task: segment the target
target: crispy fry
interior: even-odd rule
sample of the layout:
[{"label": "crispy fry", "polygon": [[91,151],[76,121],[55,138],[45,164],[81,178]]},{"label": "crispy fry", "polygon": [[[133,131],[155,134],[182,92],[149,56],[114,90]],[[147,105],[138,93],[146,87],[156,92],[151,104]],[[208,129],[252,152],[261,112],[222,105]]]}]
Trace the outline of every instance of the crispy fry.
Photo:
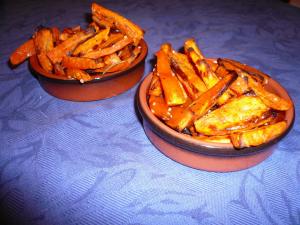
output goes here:
[{"label": "crispy fry", "polygon": [[237,74],[235,73],[231,73],[225,77],[217,83],[211,88],[207,91],[205,92],[189,106],[189,110],[191,110],[194,114],[195,119],[197,119],[201,117],[208,112],[208,111],[212,106],[216,104],[218,99],[228,88],[233,81],[237,78]]},{"label": "crispy fry", "polygon": [[149,95],[158,96],[162,96],[163,94],[160,80],[156,73],[157,72],[153,72],[153,74],[150,86],[148,92]]},{"label": "crispy fry", "polygon": [[191,51],[192,52],[195,52],[199,58],[198,60],[201,60],[205,58],[202,53],[198,47],[198,46],[194,39],[192,38],[188,39],[184,42],[184,50],[186,55],[189,55]]},{"label": "crispy fry", "polygon": [[52,73],[53,67],[53,66],[51,62],[47,56],[43,51],[42,53],[38,54],[37,55],[38,60],[42,68],[49,73]]},{"label": "crispy fry", "polygon": [[133,40],[134,45],[138,45],[139,41],[143,38],[144,33],[142,29],[138,26],[129,20],[122,16],[117,13],[103,7],[95,3],[92,3],[92,12],[93,16],[98,17],[100,16],[100,18],[103,17],[113,21],[116,27],[118,28],[127,35]]},{"label": "crispy fry", "polygon": [[282,121],[271,125],[265,126],[264,126],[251,130],[239,133],[235,133],[231,135],[231,141],[234,147],[238,149],[239,149],[252,146],[257,146],[267,142],[275,138],[281,134],[286,129],[287,123],[284,121]]},{"label": "crispy fry", "polygon": [[171,107],[171,109],[169,111],[170,115],[171,113],[171,117],[169,120],[165,121],[166,124],[172,128],[179,131],[180,132],[185,128],[190,126],[192,124],[193,114],[183,106],[174,106],[176,107]]},{"label": "crispy fry", "polygon": [[169,59],[167,55],[167,54],[160,50],[156,55],[157,55],[157,73],[160,78],[161,83],[163,88],[164,95],[166,100],[166,103],[170,106],[179,105],[185,103],[187,99],[187,95],[184,90],[184,89],[181,84],[173,73],[171,69]]},{"label": "crispy fry", "polygon": [[88,58],[95,59],[108,55],[112,54],[123,48],[127,45],[131,43],[132,43],[132,39],[131,39],[126,36],[124,36],[120,41],[116,42],[113,46],[89,52],[83,55],[84,57]]},{"label": "crispy fry", "polygon": [[124,35],[120,33],[111,33],[106,41],[100,44],[98,49],[103,49],[111,46],[115,44],[119,41],[123,39]]},{"label": "crispy fry", "polygon": [[73,53],[74,56],[81,55],[83,55],[90,51],[92,51],[94,47],[95,46],[99,45],[101,42],[107,40],[110,29],[111,28],[107,28],[103,30],[102,30],[92,37],[86,41],[82,43],[77,46]]},{"label": "crispy fry", "polygon": [[254,91],[257,96],[259,96],[264,103],[271,108],[282,111],[285,111],[291,108],[292,106],[292,102],[286,100],[273,93],[269,92],[265,89],[263,88],[262,84],[256,81],[251,77],[248,77],[249,84],[250,88]]},{"label": "crispy fry", "polygon": [[39,29],[35,34],[33,38],[37,53],[46,53],[54,48],[54,42],[52,33],[50,29],[46,28],[41,28],[43,29]]},{"label": "crispy fry", "polygon": [[257,97],[253,96],[242,96],[238,98],[235,98],[228,103],[215,110],[195,121],[195,127],[198,132],[205,135],[222,135],[230,133],[230,128],[236,126],[242,125],[250,121],[253,121],[261,117],[261,116],[270,109]]},{"label": "crispy fry", "polygon": [[233,60],[227,59],[221,59],[219,58],[217,63],[223,66],[228,70],[233,70],[237,72],[244,71],[252,75],[253,76],[262,83],[265,84],[269,83],[268,82],[269,76],[254,68],[250,67],[249,66],[238,62]]},{"label": "crispy fry", "polygon": [[178,73],[178,74],[188,81],[190,85],[193,89],[195,93],[198,93],[199,92],[200,94],[206,91],[207,89],[205,85],[198,75],[195,72],[186,55],[180,53],[174,52],[172,52],[171,57],[171,63]]},{"label": "crispy fry", "polygon": [[53,67],[55,75],[61,76],[65,76],[66,75],[64,69],[61,64],[57,64],[59,63],[55,64],[54,63]]},{"label": "crispy fry", "polygon": [[89,74],[82,70],[74,68],[67,68],[67,73],[66,73],[69,78],[74,78],[80,81],[80,83],[83,83],[87,81],[90,81],[92,78]]},{"label": "crispy fry", "polygon": [[104,63],[100,62],[101,63],[97,63],[96,60],[90,59],[89,58],[75,57],[64,56],[62,60],[62,65],[67,68],[85,69],[95,69],[104,67]]},{"label": "crispy fry", "polygon": [[52,33],[53,39],[54,44],[57,45],[59,44],[60,40],[59,41],[60,32],[59,28],[55,27],[51,27],[53,28],[50,28]]},{"label": "crispy fry", "polygon": [[78,44],[86,40],[92,36],[93,34],[93,32],[88,32],[86,33],[82,31],[79,31],[69,38],[58,45],[50,51],[47,54],[47,55],[53,63],[59,63],[62,61],[63,57],[74,50]]},{"label": "crispy fry", "polygon": [[36,49],[38,60],[42,68],[46,71],[50,73],[52,72],[53,68],[53,66],[50,60],[47,56],[46,54],[54,48],[54,41],[53,37],[52,32],[50,29],[46,28],[40,28],[35,34],[33,38]]},{"label": "crispy fry", "polygon": [[10,56],[10,63],[14,66],[15,66],[21,63],[25,60],[33,55],[37,54],[36,53],[35,47],[33,39],[30,39],[24,43],[15,50]]}]

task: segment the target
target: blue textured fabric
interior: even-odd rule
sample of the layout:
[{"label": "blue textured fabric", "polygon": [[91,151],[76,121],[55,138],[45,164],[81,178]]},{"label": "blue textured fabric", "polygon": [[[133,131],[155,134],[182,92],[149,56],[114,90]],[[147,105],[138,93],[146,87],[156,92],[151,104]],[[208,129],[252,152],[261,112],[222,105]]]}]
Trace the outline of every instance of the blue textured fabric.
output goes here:
[{"label": "blue textured fabric", "polygon": [[[25,63],[13,70],[7,64],[9,54],[30,36],[38,25],[66,27],[80,24],[85,25],[91,2],[78,0],[44,1],[7,1],[1,2],[0,13],[1,41],[0,71],[0,224],[62,224],[66,225],[77,224],[137,224],[150,225],[187,224],[191,225],[202,224],[209,225],[230,224],[243,225],[300,224],[300,128],[297,116],[292,131],[279,143],[273,155],[259,165],[243,171],[228,173],[215,173],[195,170],[176,163],[159,152],[146,137],[136,111],[134,101],[137,86],[119,96],[106,100],[82,103],[60,100],[49,95],[43,90]],[[227,57],[249,64],[269,74],[286,88],[294,101],[298,115],[300,102],[300,10],[281,1],[263,1],[171,0],[165,1],[151,0],[105,0],[98,3],[117,11],[139,24],[146,32],[145,38],[149,46],[149,52],[146,62],[146,75],[152,68],[153,55],[163,41],[172,43],[175,49],[180,48],[187,37],[194,37],[207,57]]]}]

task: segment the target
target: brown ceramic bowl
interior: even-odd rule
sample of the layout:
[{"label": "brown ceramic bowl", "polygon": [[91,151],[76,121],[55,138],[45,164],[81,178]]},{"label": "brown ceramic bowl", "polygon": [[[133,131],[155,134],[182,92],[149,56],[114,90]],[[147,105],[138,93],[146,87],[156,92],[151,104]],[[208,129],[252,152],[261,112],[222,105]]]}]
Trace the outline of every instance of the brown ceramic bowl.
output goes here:
[{"label": "brown ceramic bowl", "polygon": [[[152,74],[149,74],[143,81],[140,86],[138,91],[137,100],[138,108],[143,119],[143,125],[146,134],[152,143],[164,154],[170,158],[184,165],[194,168],[209,171],[222,172],[237,171],[251,167],[261,162],[271,155],[275,148],[277,142],[283,138],[288,132],[292,126],[295,117],[294,106],[286,112],[284,116],[287,123],[287,129],[278,137],[269,142],[263,144],[259,146],[246,148],[239,150],[234,149],[231,144],[215,143],[197,140],[187,135],[179,133],[166,125],[162,122],[151,112],[147,102],[147,92],[152,78]],[[286,99],[291,99],[286,91],[279,83],[272,79],[270,79],[266,88],[271,91]]]},{"label": "brown ceramic bowl", "polygon": [[67,100],[76,101],[90,101],[103,99],[112,97],[122,93],[129,89],[139,82],[144,72],[145,63],[145,59],[147,55],[148,48],[146,43],[143,39],[140,44],[142,49],[140,54],[133,62],[129,68],[123,71],[94,76],[94,79],[83,84],[82,84],[77,80],[59,76],[49,73],[42,69],[39,64],[36,56],[32,56],[29,61],[30,66],[33,71],[37,76],[40,83],[44,90],[50,94],[58,98]]}]

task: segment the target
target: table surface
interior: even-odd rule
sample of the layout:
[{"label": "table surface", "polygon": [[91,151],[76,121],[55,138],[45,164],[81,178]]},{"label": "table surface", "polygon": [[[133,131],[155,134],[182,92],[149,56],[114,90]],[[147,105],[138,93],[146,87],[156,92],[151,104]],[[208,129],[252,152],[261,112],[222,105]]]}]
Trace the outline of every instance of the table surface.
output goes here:
[{"label": "table surface", "polygon": [[[134,103],[137,86],[118,96],[104,100],[84,103],[61,100],[47,94],[40,86],[38,81],[29,71],[27,62],[14,69],[8,66],[7,61],[12,51],[31,36],[38,25],[66,27],[85,24],[90,12],[90,2],[77,0],[45,1],[2,1],[0,12],[1,41],[0,72],[0,224],[66,224],[201,224],[300,224],[300,129],[298,116],[291,131],[278,145],[273,155],[259,165],[243,171],[227,173],[206,172],[186,167],[175,162],[161,154],[150,142],[145,134]],[[299,115],[300,95],[300,9],[278,0],[261,1],[173,0],[163,1],[151,0],[105,1],[98,2],[120,13],[136,22],[146,31],[145,39],[149,46],[145,74],[151,71],[155,52],[163,42],[169,42],[178,50],[186,38],[194,37],[207,57],[227,57],[243,62],[260,69],[280,82],[288,91],[296,106],[296,115]]]}]

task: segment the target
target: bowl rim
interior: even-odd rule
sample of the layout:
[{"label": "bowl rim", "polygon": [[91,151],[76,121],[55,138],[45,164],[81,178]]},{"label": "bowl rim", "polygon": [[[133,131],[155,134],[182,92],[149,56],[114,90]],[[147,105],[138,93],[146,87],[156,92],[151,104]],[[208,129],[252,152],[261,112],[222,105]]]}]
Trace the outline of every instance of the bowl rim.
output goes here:
[{"label": "bowl rim", "polygon": [[[105,73],[104,75],[93,75],[93,79],[89,81],[84,82],[84,84],[95,83],[110,80],[117,77],[127,73],[132,70],[145,60],[146,57],[148,53],[148,47],[146,41],[142,38],[139,44],[141,47],[141,52],[136,59],[132,62],[130,66],[124,70],[120,71],[112,72]],[[71,83],[81,84],[82,86],[82,83],[78,82],[79,81],[74,78],[69,78],[64,76],[60,76],[50,73],[46,71],[41,67],[39,63],[36,55],[34,55],[29,58],[29,65],[32,70],[40,76],[46,79],[48,79],[56,82]]]},{"label": "bowl rim", "polygon": [[[272,85],[275,89],[281,92],[280,96],[289,99],[293,103],[292,108],[287,111],[285,115],[285,119],[287,122],[287,127],[285,131],[279,136],[261,145],[257,146],[249,147],[238,150],[233,147],[232,144],[219,143],[207,142],[193,138],[192,137],[178,132],[171,128],[165,124],[154,115],[151,111],[148,105],[147,98],[147,91],[148,91],[152,76],[152,71],[149,74],[145,76],[138,89],[137,101],[137,105],[140,113],[142,115],[144,126],[150,126],[150,129],[157,135],[166,141],[171,143],[176,146],[192,152],[209,155],[222,157],[226,156],[228,157],[250,155],[266,150],[269,146],[273,145],[282,139],[289,132],[293,125],[295,118],[295,111],[294,104],[291,98],[286,90],[276,81],[270,77],[269,80],[268,85]],[[286,118],[290,116],[289,120]]]}]

